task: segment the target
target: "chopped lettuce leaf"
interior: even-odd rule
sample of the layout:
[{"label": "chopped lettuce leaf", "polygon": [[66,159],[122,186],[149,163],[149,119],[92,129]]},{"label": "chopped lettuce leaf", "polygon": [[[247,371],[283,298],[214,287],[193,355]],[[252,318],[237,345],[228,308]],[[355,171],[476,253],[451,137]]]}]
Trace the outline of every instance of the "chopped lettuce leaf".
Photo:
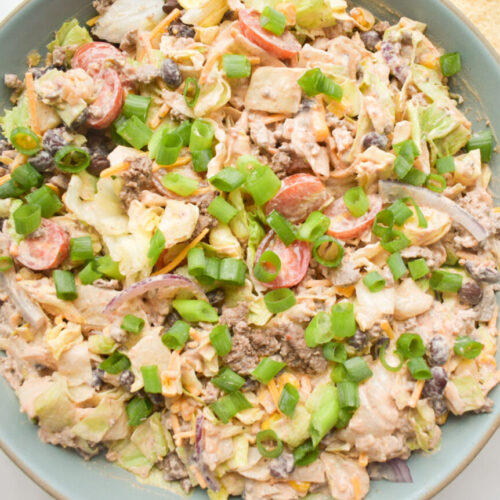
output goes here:
[{"label": "chopped lettuce leaf", "polygon": [[228,225],[221,222],[219,222],[217,226],[211,229],[209,237],[209,241],[217,254],[222,256],[238,258],[242,258],[243,252],[242,248],[237,238],[233,234]]},{"label": "chopped lettuce leaf", "polygon": [[298,446],[308,439],[310,435],[309,430],[311,419],[311,414],[306,410],[305,406],[299,403],[292,418],[283,417],[271,424],[271,429],[275,431],[280,439],[287,443],[290,447],[294,448]]},{"label": "chopped lettuce leaf", "polygon": [[346,13],[345,12],[347,5],[344,0],[295,0],[293,2],[296,6],[296,20],[298,27],[305,29],[323,28],[335,25],[339,16]]},{"label": "chopped lettuce leaf", "polygon": [[466,412],[481,410],[487,402],[479,383],[473,376],[467,375],[453,378],[449,380],[446,390],[446,395],[449,408],[456,415],[460,415]]},{"label": "chopped lettuce leaf", "polygon": [[146,457],[136,445],[130,441],[126,440],[122,440],[112,444],[109,449],[108,458],[109,460],[114,461],[122,468],[139,476],[143,477],[147,477],[153,466],[153,463],[149,460]]},{"label": "chopped lettuce leaf", "polygon": [[[53,52],[56,47],[62,47],[75,46],[75,48],[79,46],[92,41],[92,39],[87,29],[81,26],[76,18],[74,18],[69,21],[65,22],[56,33],[55,38],[47,47],[50,52]],[[66,62],[69,62],[74,52],[75,51],[66,51]]]},{"label": "chopped lettuce leaf", "polygon": [[247,250],[247,264],[249,267],[253,267],[257,250],[262,240],[265,236],[264,230],[258,220],[257,216],[252,213],[248,213],[249,235]]},{"label": "chopped lettuce leaf", "polygon": [[410,422],[414,430],[415,434],[414,440],[409,441],[408,445],[411,450],[415,450],[420,449],[426,452],[429,452],[435,449],[439,444],[441,436],[441,431],[435,420],[435,414],[432,408],[426,400],[419,400],[416,408],[410,410]]},{"label": "chopped lettuce leaf", "polygon": [[5,113],[0,119],[0,124],[2,128],[3,135],[8,139],[11,135],[13,130],[18,127],[29,127],[29,113],[28,109],[27,100],[25,96],[24,96],[19,100],[17,105],[10,109],[5,111]]},{"label": "chopped lettuce leaf", "polygon": [[147,459],[153,463],[157,462],[163,458],[170,451],[171,447],[168,443],[165,434],[169,432],[163,428],[161,421],[161,414],[157,412],[152,415],[135,429],[131,437],[131,442],[136,445]]},{"label": "chopped lettuce leaf", "polygon": [[249,444],[248,437],[245,433],[232,437],[233,445],[233,454],[231,458],[227,462],[227,466],[232,470],[236,470],[247,465],[248,463],[248,458]]},{"label": "chopped lettuce leaf", "polygon": [[116,344],[114,340],[110,337],[98,334],[95,334],[88,337],[88,347],[89,351],[95,354],[104,354],[108,355],[112,353],[116,348]]}]

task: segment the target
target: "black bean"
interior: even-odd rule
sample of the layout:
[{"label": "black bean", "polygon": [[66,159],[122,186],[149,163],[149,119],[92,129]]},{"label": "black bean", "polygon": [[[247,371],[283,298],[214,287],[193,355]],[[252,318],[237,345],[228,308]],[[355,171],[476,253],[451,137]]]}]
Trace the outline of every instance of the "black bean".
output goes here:
[{"label": "black bean", "polygon": [[86,107],[74,120],[71,124],[70,129],[76,131],[80,131],[84,127],[87,120],[89,116],[89,109]]},{"label": "black bean", "polygon": [[438,398],[442,396],[448,381],[448,377],[446,372],[443,367],[437,366],[431,367],[432,379],[426,380],[422,393],[423,398]]},{"label": "black bean", "polygon": [[135,381],[135,377],[131,370],[125,370],[119,374],[119,383],[129,391],[130,391],[131,387]]},{"label": "black bean", "polygon": [[29,162],[34,168],[40,172],[49,172],[54,171],[55,167],[54,159],[52,155],[48,152],[43,150],[36,155],[30,158]]},{"label": "black bean", "polygon": [[387,346],[389,344],[390,340],[387,336],[383,336],[374,341],[372,345],[371,346],[370,353],[375,361],[377,359],[379,358],[380,351],[383,346]]},{"label": "black bean", "polygon": [[224,302],[225,298],[225,294],[224,289],[220,288],[211,291],[206,294],[208,299],[209,303],[216,308],[221,308]]},{"label": "black bean", "polygon": [[445,397],[438,397],[436,398],[431,398],[430,401],[431,404],[437,417],[439,417],[447,413],[448,410],[446,402],[444,398]]},{"label": "black bean", "polygon": [[349,345],[355,349],[357,351],[361,351],[365,348],[368,343],[369,339],[369,336],[367,332],[362,332],[361,330],[357,329],[355,335],[347,339]]},{"label": "black bean", "polygon": [[93,153],[91,156],[91,163],[87,170],[90,174],[98,177],[103,170],[107,169],[111,165],[106,155],[101,155],[97,153]]},{"label": "black bean", "polygon": [[500,281],[500,274],[495,268],[486,266],[486,265],[477,264],[472,261],[466,261],[464,266],[471,276],[475,279],[481,282],[496,283]]},{"label": "black bean", "polygon": [[154,405],[159,406],[163,406],[165,403],[165,399],[163,395],[161,394],[159,394],[147,393],[148,397]]},{"label": "black bean", "polygon": [[194,27],[187,25],[180,21],[176,21],[176,22],[171,24],[168,28],[169,35],[177,37],[190,38],[194,38],[196,33]]},{"label": "black bean", "polygon": [[172,11],[177,8],[180,8],[180,6],[177,0],[165,0],[165,2],[162,8],[165,13],[168,14]]},{"label": "black bean", "polygon": [[164,326],[168,329],[172,327],[175,322],[181,320],[181,316],[174,310],[172,310],[166,317],[164,322]]},{"label": "black bean", "polygon": [[260,383],[253,379],[247,379],[241,389],[242,392],[250,392],[255,390],[258,388],[259,384]]},{"label": "black bean", "polygon": [[375,52],[377,49],[377,45],[382,41],[382,37],[376,30],[371,30],[366,32],[361,33],[360,37],[368,50]]},{"label": "black bean", "polygon": [[316,102],[314,99],[307,98],[303,98],[300,104],[300,110],[301,112],[305,112],[309,111],[315,106]]},{"label": "black bean", "polygon": [[93,388],[97,390],[97,391],[101,389],[104,383],[103,379],[101,378],[103,377],[105,372],[103,370],[99,369],[94,369],[92,372],[92,376],[90,384]]},{"label": "black bean", "polygon": [[161,68],[161,75],[164,82],[171,88],[175,89],[179,87],[182,83],[182,75],[178,66],[176,62],[169,58],[166,58],[163,62]]},{"label": "black bean", "polygon": [[236,12],[230,9],[226,11],[222,19],[222,21],[232,21],[237,20],[238,17]]},{"label": "black bean", "polygon": [[470,305],[474,306],[480,303],[483,297],[483,292],[481,288],[477,283],[473,281],[469,281],[464,283],[458,293],[458,297],[461,303]]},{"label": "black bean", "polygon": [[288,478],[293,471],[295,467],[295,463],[294,459],[293,454],[284,451],[278,458],[272,459],[269,463],[269,468],[271,476],[280,479],[284,479]]},{"label": "black bean", "polygon": [[63,135],[64,128],[60,127],[61,128],[50,129],[44,134],[42,142],[42,146],[44,150],[48,151],[51,155],[55,155],[58,151],[60,149],[68,144]]},{"label": "black bean", "polygon": [[369,147],[374,146],[378,147],[379,149],[386,150],[388,145],[388,139],[386,136],[373,131],[368,133],[363,137],[362,142],[362,146],[364,150],[368,149]]},{"label": "black bean", "polygon": [[446,340],[443,336],[439,335],[435,335],[430,341],[427,347],[426,355],[428,363],[432,366],[441,366],[445,364],[449,357],[449,348],[448,344]]}]

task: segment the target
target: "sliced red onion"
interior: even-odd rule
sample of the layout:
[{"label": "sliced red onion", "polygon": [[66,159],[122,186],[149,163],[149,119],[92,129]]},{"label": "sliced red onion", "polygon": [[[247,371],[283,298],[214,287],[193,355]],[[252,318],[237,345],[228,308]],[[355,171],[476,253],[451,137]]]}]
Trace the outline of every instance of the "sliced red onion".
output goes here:
[{"label": "sliced red onion", "polygon": [[203,424],[204,418],[201,413],[196,419],[195,436],[195,458],[197,461],[201,459],[202,454]]},{"label": "sliced red onion", "polygon": [[368,464],[368,472],[371,480],[380,480],[384,479],[393,482],[412,483],[413,479],[409,468],[406,461],[399,458],[395,458],[384,462],[376,462]]},{"label": "sliced red onion", "polygon": [[454,221],[469,231],[478,242],[485,240],[489,236],[488,232],[479,221],[468,212],[451,200],[443,195],[425,188],[413,186],[393,181],[379,181],[379,192],[384,200],[391,203],[403,197],[410,196],[417,204],[430,207],[448,214]]},{"label": "sliced red onion", "polygon": [[193,456],[193,459],[200,471],[208,486],[210,490],[215,491],[220,491],[220,484],[211,472],[203,461],[203,425],[204,419],[203,415],[199,415],[196,420],[195,433],[195,448]]},{"label": "sliced red onion", "polygon": [[14,271],[0,272],[0,289],[4,290],[12,302],[21,313],[25,321],[30,324],[33,329],[38,330],[42,329],[47,324],[47,318],[40,306],[32,301],[22,289],[17,285]]},{"label": "sliced red onion", "polygon": [[124,303],[149,291],[161,288],[164,289],[168,288],[175,289],[182,289],[191,291],[198,299],[208,300],[202,289],[191,280],[183,276],[175,274],[164,274],[147,278],[132,285],[121,292],[107,304],[103,312],[106,314],[112,313]]}]

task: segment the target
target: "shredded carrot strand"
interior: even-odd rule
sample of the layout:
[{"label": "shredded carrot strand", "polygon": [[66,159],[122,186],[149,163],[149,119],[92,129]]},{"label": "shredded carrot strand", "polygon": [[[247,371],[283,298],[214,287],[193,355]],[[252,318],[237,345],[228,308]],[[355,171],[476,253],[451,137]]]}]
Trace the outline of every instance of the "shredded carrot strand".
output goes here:
[{"label": "shredded carrot strand", "polygon": [[110,167],[102,171],[100,175],[101,178],[113,176],[125,171],[130,167],[130,163],[128,162],[124,162],[124,163],[117,165],[113,167]]},{"label": "shredded carrot strand", "polygon": [[88,26],[92,27],[96,24],[100,17],[100,15],[98,15],[94,17],[89,19],[86,23]]},{"label": "shredded carrot strand", "polygon": [[425,382],[424,380],[418,380],[416,384],[411,397],[409,405],[411,408],[415,408],[417,406],[418,400],[419,400],[423,390]]},{"label": "shredded carrot strand", "polygon": [[149,35],[149,39],[151,42],[159,35],[176,19],[181,15],[181,11],[176,8],[168,15],[151,31]]},{"label": "shredded carrot strand", "polygon": [[155,172],[163,168],[168,169],[169,169],[181,166],[188,164],[191,160],[191,156],[183,156],[178,158],[178,160],[174,163],[170,165],[159,165],[155,163],[152,168],[152,171]]},{"label": "shredded carrot strand", "polygon": [[358,462],[361,467],[366,467],[368,463],[368,458],[366,453],[365,452],[361,452],[359,458],[358,457]]},{"label": "shredded carrot strand", "polygon": [[150,39],[144,33],[140,33],[138,37],[143,49],[144,50],[141,50],[140,58],[139,58],[141,63],[144,59],[144,56],[147,55],[148,60],[149,64],[153,62],[152,50],[153,50]]},{"label": "shredded carrot strand", "polygon": [[289,117],[289,115],[287,114],[273,114],[275,115],[270,115],[264,118],[262,121],[265,125],[267,125],[283,121]]},{"label": "shredded carrot strand", "polygon": [[277,385],[274,379],[272,379],[268,384],[268,389],[270,393],[277,410],[281,413],[281,410],[279,409],[279,405],[278,405],[280,397],[280,393],[278,389]]},{"label": "shredded carrot strand", "polygon": [[30,71],[25,74],[25,80],[28,102],[30,118],[30,122],[31,128],[36,134],[40,135],[41,131],[40,128],[40,124],[37,109],[37,101],[34,86],[34,82],[33,75]]},{"label": "shredded carrot strand", "polygon": [[354,496],[355,500],[360,500],[361,498],[361,491],[360,482],[358,476],[354,476],[351,480],[354,492]]},{"label": "shredded carrot strand", "polygon": [[149,124],[152,129],[156,129],[160,124],[162,119],[167,115],[171,108],[170,108],[169,104],[165,102],[162,105],[159,109],[156,115],[152,118],[151,119]]},{"label": "shredded carrot strand", "polygon": [[381,328],[385,331],[390,339],[394,339],[394,332],[390,324],[387,320],[385,320],[380,323]]},{"label": "shredded carrot strand", "polygon": [[206,235],[210,229],[206,228],[189,244],[184,248],[172,262],[153,274],[153,276],[161,274],[168,273],[172,270],[176,268],[186,257],[190,249],[195,247]]},{"label": "shredded carrot strand", "polygon": [[189,467],[191,468],[191,470],[193,473],[201,488],[205,489],[207,488],[207,484],[204,478],[198,468],[194,465],[193,465]]}]

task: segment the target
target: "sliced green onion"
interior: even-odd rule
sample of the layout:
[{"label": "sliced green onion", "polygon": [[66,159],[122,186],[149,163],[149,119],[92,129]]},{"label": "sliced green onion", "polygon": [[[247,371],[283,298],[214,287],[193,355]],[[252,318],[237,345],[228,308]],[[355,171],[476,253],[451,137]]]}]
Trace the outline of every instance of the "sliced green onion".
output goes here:
[{"label": "sliced green onion", "polygon": [[446,252],[447,254],[445,264],[447,266],[455,266],[459,263],[459,258],[456,254],[450,247],[446,248]]},{"label": "sliced green onion", "polygon": [[386,282],[384,278],[376,271],[372,271],[365,275],[363,279],[363,282],[370,292],[375,293],[380,291],[385,288]]},{"label": "sliced green onion", "polygon": [[190,322],[206,322],[213,323],[217,322],[219,318],[216,310],[207,302],[200,300],[177,299],[172,302],[173,306],[183,319]]},{"label": "sliced green onion", "polygon": [[391,229],[391,231],[383,236],[381,240],[381,246],[386,250],[391,253],[397,252],[411,245],[411,241],[400,231]]},{"label": "sliced green onion", "polygon": [[431,173],[427,178],[426,182],[425,183],[426,188],[427,188],[435,192],[442,192],[446,189],[447,183],[446,185],[446,180],[442,175],[436,174]]},{"label": "sliced green onion", "polygon": [[160,165],[171,165],[176,162],[183,146],[183,140],[179,135],[166,129],[165,129],[161,136],[156,155],[156,162]]},{"label": "sliced green onion", "polygon": [[65,172],[72,173],[78,173],[86,169],[91,164],[91,158],[89,153],[81,148],[69,145],[59,149],[54,158],[58,169]]},{"label": "sliced green onion", "polygon": [[398,155],[395,160],[394,165],[394,171],[399,179],[404,179],[409,173],[412,169],[412,163],[407,160],[404,156]]},{"label": "sliced green onion", "polygon": [[395,252],[387,258],[387,263],[395,280],[398,280],[408,272],[408,270],[399,252]]},{"label": "sliced green onion", "polygon": [[394,217],[394,224],[398,226],[402,226],[413,214],[412,210],[409,208],[403,200],[398,200],[387,209],[392,212]]},{"label": "sliced green onion", "polygon": [[17,198],[27,191],[17,184],[11,179],[9,180],[0,186],[0,199],[13,198]]},{"label": "sliced green onion", "polygon": [[234,54],[224,54],[222,58],[223,69],[225,73],[228,78],[245,78],[250,76],[251,72],[251,65],[249,60],[246,55]]},{"label": "sliced green onion", "polygon": [[73,301],[78,297],[74,275],[70,271],[60,270],[53,270],[52,276],[54,283],[56,291],[56,295],[59,299],[67,301]]},{"label": "sliced green onion", "polygon": [[104,371],[110,374],[118,374],[127,369],[131,367],[131,362],[127,356],[121,352],[115,351],[107,359],[100,363],[99,368]]},{"label": "sliced green onion", "polygon": [[260,19],[260,23],[263,28],[269,31],[278,36],[282,35],[284,33],[286,25],[286,18],[284,14],[269,6],[266,6],[263,10]]},{"label": "sliced green onion", "polygon": [[404,359],[408,359],[422,357],[425,353],[425,346],[423,341],[420,335],[412,333],[403,333],[397,340],[396,344],[397,350],[401,355]]},{"label": "sliced green onion", "polygon": [[188,270],[189,274],[196,277],[201,275],[205,272],[206,266],[206,258],[203,249],[200,247],[194,247],[189,251],[187,256],[188,264]]},{"label": "sliced green onion", "polygon": [[377,213],[372,229],[372,233],[380,238],[386,237],[392,233],[392,228],[394,224],[394,215],[392,211],[386,209]]},{"label": "sliced green onion", "polygon": [[43,175],[39,172],[30,164],[26,163],[18,167],[11,172],[11,179],[18,185],[27,191],[33,187],[40,187],[43,182]]},{"label": "sliced green onion", "polygon": [[181,196],[188,197],[198,189],[198,180],[188,177],[176,172],[168,172],[162,179],[162,184],[169,190]]},{"label": "sliced green onion", "polygon": [[78,276],[82,284],[87,285],[91,284],[98,279],[102,278],[102,274],[97,270],[97,264],[95,261],[91,261],[79,272]]},{"label": "sliced green onion", "polygon": [[421,357],[419,358],[413,358],[408,361],[407,366],[412,376],[416,380],[427,380],[432,378],[432,374],[430,369],[425,360]]},{"label": "sliced green onion", "polygon": [[342,408],[354,411],[359,408],[360,404],[358,389],[358,385],[354,382],[350,381],[340,381],[337,385],[338,396],[340,408]]},{"label": "sliced green onion", "polygon": [[158,228],[153,235],[150,241],[150,245],[147,256],[148,257],[150,266],[153,267],[162,253],[165,248],[165,243],[166,241],[163,232]]},{"label": "sliced green onion", "polygon": [[41,208],[37,205],[26,204],[21,206],[13,212],[12,218],[13,217],[15,229],[18,234],[24,235],[28,235],[35,231],[39,227],[41,223]]},{"label": "sliced green onion", "polygon": [[407,197],[402,200],[406,203],[408,202],[412,204],[416,213],[419,227],[423,228],[427,228],[428,227],[427,220],[426,220],[424,215],[420,208],[416,203],[411,197]]},{"label": "sliced green onion", "polygon": [[441,71],[445,77],[450,77],[454,75],[460,71],[462,67],[461,62],[461,57],[459,52],[452,53],[448,53],[441,56],[439,60],[440,60]]},{"label": "sliced green onion", "polygon": [[26,199],[29,204],[40,206],[41,212],[41,216],[45,218],[49,218],[59,211],[63,206],[62,202],[53,189],[45,185],[40,188],[26,195]]},{"label": "sliced green onion", "polygon": [[117,127],[117,134],[121,137],[135,148],[140,150],[148,144],[153,134],[150,128],[136,116],[134,115]]},{"label": "sliced green onion", "polygon": [[220,221],[227,224],[238,214],[238,210],[225,200],[222,196],[218,196],[211,202],[207,209],[208,213],[213,216]]},{"label": "sliced green onion", "polygon": [[10,269],[14,266],[14,262],[12,258],[9,256],[0,256],[0,272],[4,272],[9,270]]},{"label": "sliced green onion", "polygon": [[269,225],[275,232],[282,242],[287,246],[296,241],[296,230],[293,224],[287,219],[274,209],[267,217],[267,221]]},{"label": "sliced green onion", "polygon": [[455,162],[453,156],[448,156],[441,158],[437,159],[436,166],[437,172],[440,174],[451,173],[455,171]]},{"label": "sliced green onion", "polygon": [[425,182],[427,178],[427,174],[424,172],[416,168],[412,168],[403,179],[403,182],[409,184],[416,186],[422,186]]},{"label": "sliced green onion", "polygon": [[404,359],[401,354],[397,351],[394,351],[394,355],[398,357],[400,361],[399,364],[394,366],[389,364],[386,359],[386,345],[383,345],[380,349],[379,356],[381,364],[383,365],[385,369],[391,372],[397,372],[403,367],[404,363]]},{"label": "sliced green onion", "polygon": [[130,400],[126,407],[126,411],[128,418],[128,422],[130,426],[135,427],[139,425],[146,420],[153,411],[153,406],[151,402],[148,398],[144,398],[139,396],[136,396]]},{"label": "sliced green onion", "polygon": [[343,94],[342,87],[331,79],[325,76],[319,67],[307,71],[299,78],[297,82],[302,89],[303,89],[307,96],[311,97],[322,93],[338,101],[341,101]]},{"label": "sliced green onion", "polygon": [[214,131],[213,127],[209,122],[200,119],[196,119],[193,123],[191,129],[189,145],[189,149],[192,151],[198,151],[210,149],[212,145],[214,137]]},{"label": "sliced green onion", "polygon": [[257,367],[253,370],[252,375],[253,378],[264,384],[268,384],[279,372],[285,368],[286,363],[273,360],[273,359],[265,357],[260,362]]},{"label": "sliced green onion", "polygon": [[262,205],[268,202],[279,190],[281,186],[281,182],[279,179],[270,167],[266,165],[258,165],[250,171],[246,180],[245,186],[257,205]]},{"label": "sliced green onion", "polygon": [[218,356],[222,357],[226,355],[231,351],[232,345],[232,340],[231,335],[229,329],[227,325],[218,325],[214,327],[210,334],[210,339],[211,343],[215,350]]},{"label": "sliced green onion", "polygon": [[72,262],[86,261],[92,259],[94,256],[92,244],[92,240],[90,236],[80,236],[82,237],[70,238],[70,258]]},{"label": "sliced green onion", "polygon": [[367,363],[363,358],[358,356],[351,358],[344,362],[344,367],[350,380],[357,382],[361,382],[372,376],[373,374],[370,368]]},{"label": "sliced green onion", "polygon": [[481,161],[484,163],[488,163],[491,159],[493,148],[493,135],[490,129],[486,129],[486,130],[473,134],[470,140],[467,145],[467,150],[470,151],[477,149],[479,149],[481,153]]},{"label": "sliced green onion", "polygon": [[349,212],[355,217],[360,217],[364,215],[369,209],[370,205],[369,200],[365,192],[362,187],[358,186],[350,189],[344,194],[344,203]]},{"label": "sliced green onion", "polygon": [[162,384],[160,378],[158,367],[157,365],[150,365],[148,366],[142,366],[141,371],[143,379],[145,392],[153,394],[162,394]]},{"label": "sliced green onion", "polygon": [[320,452],[318,448],[313,446],[312,441],[309,439],[303,443],[296,448],[293,452],[294,460],[296,466],[300,467],[309,465],[316,461],[319,456]]},{"label": "sliced green onion", "polygon": [[408,266],[412,279],[415,280],[422,278],[430,272],[425,259],[422,258],[414,260],[408,262]]},{"label": "sliced green onion", "polygon": [[193,168],[195,172],[204,172],[208,171],[208,165],[210,161],[214,156],[211,149],[204,149],[206,150],[195,151],[191,151],[192,162],[193,164]]},{"label": "sliced green onion", "polygon": [[121,328],[129,333],[138,334],[142,331],[145,325],[145,320],[136,316],[131,314],[126,314],[122,321]]},{"label": "sliced green onion", "polygon": [[189,145],[191,129],[192,127],[192,122],[189,120],[184,120],[181,124],[174,129],[173,132],[181,137],[183,146],[187,146]]},{"label": "sliced green onion", "polygon": [[337,422],[340,408],[338,400],[338,393],[336,387],[330,383],[324,383],[317,386],[306,402],[306,408],[311,414],[311,419],[309,427],[309,432],[314,446],[317,446],[326,434],[334,427]]},{"label": "sliced green onion", "polygon": [[305,340],[308,347],[312,348],[330,341],[333,337],[333,333],[331,325],[331,317],[326,311],[319,311],[309,323],[305,330]]},{"label": "sliced green onion", "polygon": [[299,240],[306,241],[311,243],[315,241],[320,237],[324,235],[328,229],[330,225],[330,221],[329,217],[318,211],[315,211],[310,214],[306,220],[300,227],[297,232],[297,237]]},{"label": "sliced green onion", "polygon": [[231,393],[239,390],[245,383],[245,379],[226,366],[221,370],[217,376],[211,379],[212,384],[228,393]]},{"label": "sliced green onion", "polygon": [[12,132],[10,136],[10,141],[13,147],[18,151],[23,154],[28,156],[32,156],[39,152],[41,148],[40,138],[32,131],[26,127],[16,127]]},{"label": "sliced green onion", "polygon": [[333,333],[335,338],[341,338],[352,337],[356,332],[356,323],[354,313],[354,307],[352,303],[348,302],[341,302],[334,305],[332,309],[331,317]]},{"label": "sliced green onion", "polygon": [[347,379],[347,372],[343,364],[337,364],[337,365],[333,367],[331,373],[330,377],[333,382],[338,383]]},{"label": "sliced green onion", "polygon": [[[277,458],[282,454],[283,450],[283,443],[278,437],[275,431],[268,429],[259,432],[256,436],[256,442],[259,453],[266,458]],[[267,441],[273,442],[273,445],[270,449],[263,444]]]},{"label": "sliced green onion", "polygon": [[200,87],[197,80],[193,77],[189,77],[185,79],[184,91],[183,95],[187,106],[193,108],[196,104],[198,100],[200,92]]},{"label": "sliced green onion", "polygon": [[322,351],[323,355],[327,361],[339,363],[344,363],[347,359],[347,351],[345,345],[339,342],[329,342],[323,346]]},{"label": "sliced green onion", "polygon": [[[277,254],[270,250],[266,250],[261,256],[254,269],[254,275],[257,280],[267,283],[268,282],[274,281],[277,277],[281,269],[281,260]],[[271,271],[268,269],[270,268],[274,269]]]},{"label": "sliced green onion", "polygon": [[281,412],[289,417],[293,417],[297,403],[298,405],[299,397],[299,393],[295,386],[289,383],[286,383],[282,391],[279,399],[278,406]]},{"label": "sliced green onion", "polygon": [[120,272],[119,267],[119,263],[112,260],[111,256],[107,255],[97,259],[97,264],[96,268],[98,272],[112,279],[121,280],[125,278]]},{"label": "sliced green onion", "polygon": [[393,148],[397,155],[400,155],[407,159],[409,162],[413,163],[414,159],[419,156],[419,150],[417,146],[413,140],[408,139],[408,140],[403,141],[393,145]]},{"label": "sliced green onion", "polygon": [[436,270],[432,272],[430,281],[429,283],[431,288],[437,291],[444,292],[457,293],[462,286],[463,279],[462,275],[441,270]]},{"label": "sliced green onion", "polygon": [[188,340],[190,335],[190,326],[186,322],[178,320],[172,325],[170,329],[163,334],[161,339],[163,343],[167,348],[175,350],[181,350],[184,346]]},{"label": "sliced green onion", "polygon": [[245,177],[240,171],[233,167],[226,167],[217,174],[209,178],[209,182],[215,187],[219,190],[225,192],[230,192],[236,189],[242,185],[245,181]]},{"label": "sliced green onion", "polygon": [[147,116],[151,101],[151,97],[132,94],[133,93],[128,93],[125,99],[122,111],[123,115],[128,118],[135,116],[139,118],[142,122],[146,122]]},{"label": "sliced green onion", "polygon": [[456,339],[454,345],[454,351],[456,355],[469,359],[474,359],[480,354],[484,347],[482,343],[475,341],[471,338],[467,336],[463,336]]},{"label": "sliced green onion", "polygon": [[351,419],[354,414],[355,410],[351,410],[347,408],[340,408],[339,413],[338,419],[336,424],[336,428],[338,429],[342,429],[346,427],[349,423]]},{"label": "sliced green onion", "polygon": [[226,258],[221,260],[220,264],[219,273],[219,281],[225,284],[230,285],[243,286],[245,282],[246,273],[247,269],[246,265],[241,259],[231,258]]},{"label": "sliced green onion", "polygon": [[228,394],[209,406],[210,408],[221,421],[226,424],[238,413],[246,409],[252,408],[252,405],[241,392],[235,391],[234,393]]},{"label": "sliced green onion", "polygon": [[314,243],[312,253],[315,260],[320,264],[327,267],[334,268],[339,266],[344,256],[344,249],[340,242],[331,236],[325,235],[317,239]]},{"label": "sliced green onion", "polygon": [[267,292],[264,296],[264,301],[268,310],[273,314],[277,314],[284,311],[289,309],[294,306],[296,302],[296,298],[294,292],[287,288],[280,288]]},{"label": "sliced green onion", "polygon": [[207,285],[211,285],[214,281],[219,279],[220,275],[220,271],[221,259],[214,257],[206,257],[206,266],[204,271],[202,275],[198,276],[197,279]]}]

